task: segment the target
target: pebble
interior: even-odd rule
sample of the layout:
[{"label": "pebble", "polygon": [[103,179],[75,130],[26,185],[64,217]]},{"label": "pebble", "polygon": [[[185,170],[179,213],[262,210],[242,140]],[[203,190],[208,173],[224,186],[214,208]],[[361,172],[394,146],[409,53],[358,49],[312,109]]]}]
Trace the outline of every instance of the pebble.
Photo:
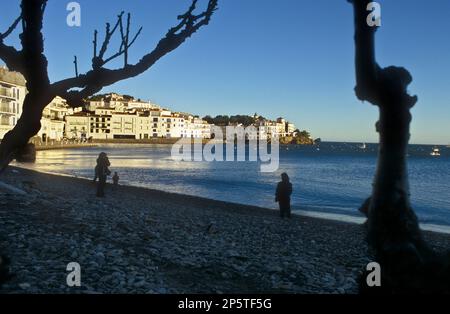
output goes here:
[{"label": "pebble", "polygon": [[[107,189],[107,198],[97,200],[91,183],[81,183],[71,178],[54,178],[44,174],[33,174],[34,188],[39,190],[24,196],[0,194],[0,248],[12,261],[11,270],[16,276],[2,288],[7,292],[31,291],[38,293],[170,293],[174,292],[187,293],[271,293],[274,289],[296,293],[334,293],[357,292],[357,273],[371,259],[366,256],[367,248],[364,241],[364,231],[358,226],[324,222],[310,218],[293,218],[290,222],[281,221],[276,213],[264,212],[250,213],[246,209],[230,210],[224,205],[200,201],[191,202],[175,195],[164,199],[151,192],[139,190],[114,197]],[[66,286],[66,267],[69,262],[78,262],[81,267],[82,286],[89,289],[73,289]],[[15,181],[30,181],[25,171],[13,176],[7,171],[2,179],[13,185]],[[336,277],[343,286],[337,288]]]},{"label": "pebble", "polygon": [[19,284],[19,287],[24,290],[30,289],[31,287],[32,286],[28,283],[23,283]]}]

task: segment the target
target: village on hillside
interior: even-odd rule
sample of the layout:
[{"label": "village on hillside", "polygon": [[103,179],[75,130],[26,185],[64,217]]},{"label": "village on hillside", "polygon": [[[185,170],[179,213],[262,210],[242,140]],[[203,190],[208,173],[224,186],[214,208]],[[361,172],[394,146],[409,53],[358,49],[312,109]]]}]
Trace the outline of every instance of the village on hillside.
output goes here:
[{"label": "village on hillside", "polygon": [[[227,126],[253,126],[269,137],[276,136],[280,138],[282,143],[311,144],[312,141],[308,132],[304,131],[300,132],[294,125],[282,117],[272,121],[256,114],[252,116],[218,116],[214,118],[207,116],[203,118],[193,114],[174,111],[160,106],[149,101],[143,101],[132,96],[110,93],[96,96],[86,99],[83,107],[71,108],[63,98],[57,96],[44,110],[41,122],[41,129],[32,141],[39,144],[67,141],[75,142],[129,140],[172,139],[187,138],[209,139],[213,137],[212,126],[218,126],[223,128]],[[19,73],[10,71],[3,66],[0,70],[0,139],[15,126],[22,112],[22,107],[26,92],[25,78]]]}]

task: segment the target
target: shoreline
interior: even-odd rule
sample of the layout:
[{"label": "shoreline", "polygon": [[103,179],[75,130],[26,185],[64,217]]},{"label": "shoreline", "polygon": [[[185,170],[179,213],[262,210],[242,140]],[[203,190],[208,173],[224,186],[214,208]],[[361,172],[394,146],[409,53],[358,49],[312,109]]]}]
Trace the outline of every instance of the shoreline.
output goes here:
[{"label": "shoreline", "polygon": [[88,148],[94,147],[98,147],[98,145],[96,144],[57,144],[53,145],[40,145],[35,146],[36,150],[36,151],[40,151],[69,149]]},{"label": "shoreline", "polygon": [[[364,227],[356,224],[294,215],[290,220],[280,219],[277,212],[273,210],[130,186],[119,186],[115,192],[108,184],[105,199],[95,198],[95,186],[90,180],[42,173],[21,168],[10,167],[2,174],[1,181],[25,192],[25,196],[0,188],[0,252],[11,258],[11,270],[16,276],[3,287],[2,293],[266,293],[358,293],[357,279],[362,270],[372,259],[366,244]],[[82,288],[71,288],[66,285],[66,265],[71,262],[78,262],[82,269]],[[441,233],[424,232],[424,236],[434,249],[443,250],[450,246],[450,236]]]},{"label": "shoreline", "polygon": [[[307,210],[294,210],[291,215],[321,219],[340,222],[362,225],[366,220],[366,218],[362,216],[340,214],[336,213]],[[153,189],[144,185],[137,185],[129,184],[120,186],[127,187],[139,188],[157,192],[164,193],[169,195],[174,195],[182,197],[193,197],[206,202],[210,201],[221,202],[230,206],[246,207],[248,210],[252,210],[256,209],[261,210],[267,210],[271,212],[278,212],[278,210],[266,207],[256,206],[240,203],[203,197],[196,195],[169,192],[161,190]],[[425,223],[419,223],[420,227],[423,231],[446,234],[450,235],[450,225],[444,225]],[[90,178],[54,172],[50,172],[27,168],[19,165],[10,166],[10,167],[56,176],[63,176],[65,177],[83,180],[90,182]]]}]

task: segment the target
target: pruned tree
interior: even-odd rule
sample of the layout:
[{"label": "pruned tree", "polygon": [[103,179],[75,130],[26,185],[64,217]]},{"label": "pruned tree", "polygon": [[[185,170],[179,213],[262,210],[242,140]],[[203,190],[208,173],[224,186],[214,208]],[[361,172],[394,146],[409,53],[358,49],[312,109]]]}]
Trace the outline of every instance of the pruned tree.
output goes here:
[{"label": "pruned tree", "polygon": [[[23,74],[26,80],[27,94],[24,101],[22,114],[15,127],[6,134],[0,145],[0,172],[4,169],[27,144],[30,138],[38,133],[43,109],[57,96],[65,98],[70,106],[74,107],[81,106],[84,99],[100,91],[105,87],[120,81],[137,76],[149,69],[161,58],[177,48],[202,27],[208,25],[218,5],[218,0],[209,0],[206,8],[203,12],[196,14],[198,0],[193,0],[191,5],[187,11],[178,17],[178,24],[170,29],[151,52],[142,57],[136,64],[129,64],[129,49],[141,33],[142,27],[137,31],[135,35],[131,35],[131,15],[128,14],[125,23],[122,11],[112,29],[110,23],[106,24],[105,35],[102,45],[98,45],[98,31],[94,31],[92,69],[84,74],[78,74],[78,62],[75,56],[75,73],[74,77],[51,83],[47,72],[47,59],[44,53],[44,38],[42,33],[43,19],[47,0],[21,0],[21,14],[4,33],[0,33],[0,57],[9,69]],[[15,47],[6,45],[4,41],[20,24],[22,29],[20,36],[22,49],[18,51]],[[106,58],[109,45],[113,35],[119,31],[121,43],[119,51]],[[122,68],[116,69],[105,68],[106,64],[120,56],[124,57],[124,64]]]},{"label": "pruned tree", "polygon": [[379,108],[380,116],[375,128],[379,134],[378,164],[371,197],[366,202],[368,221],[368,241],[382,270],[382,287],[387,292],[450,292],[450,278],[449,257],[448,253],[439,254],[430,249],[424,240],[415,214],[410,202],[410,196],[407,166],[407,150],[410,137],[411,108],[416,104],[418,97],[408,95],[407,87],[412,81],[412,77],[406,69],[393,66],[382,68],[377,64],[375,56],[375,36],[376,28],[368,25],[367,20],[369,0],[348,0],[354,7],[355,26],[356,70],[356,84],[355,92],[358,99],[362,101],[368,101]]}]

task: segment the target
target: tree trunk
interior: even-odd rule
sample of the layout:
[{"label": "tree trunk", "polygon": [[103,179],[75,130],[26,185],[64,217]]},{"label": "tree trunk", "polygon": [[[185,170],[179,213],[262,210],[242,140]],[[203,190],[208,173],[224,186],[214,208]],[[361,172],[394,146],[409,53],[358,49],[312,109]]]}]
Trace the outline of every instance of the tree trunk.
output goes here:
[{"label": "tree trunk", "polygon": [[[367,24],[367,7],[371,0],[348,0],[353,4],[355,17],[356,75],[357,80],[356,95],[361,100],[370,102],[379,108],[380,118],[376,125],[377,132],[379,132],[379,148],[377,169],[371,198],[363,206],[368,216],[368,242],[375,252],[376,261],[380,263],[382,274],[382,286],[386,292],[449,292],[450,281],[449,258],[439,256],[428,247],[423,239],[417,218],[411,206],[407,166],[407,152],[410,135],[411,109],[417,101],[417,97],[408,95],[407,88],[412,81],[412,77],[406,69],[394,66],[382,68],[376,63],[374,37],[376,29]],[[362,278],[361,287],[364,291],[372,291],[365,284],[365,278]]]},{"label": "tree trunk", "polygon": [[12,160],[18,157],[18,155],[28,143],[29,139],[39,132],[41,125],[40,121],[41,119],[43,108],[52,101],[52,97],[43,92],[44,93],[30,93],[26,95],[23,106],[23,112],[15,127],[5,135],[0,145],[0,172],[3,171]]}]

